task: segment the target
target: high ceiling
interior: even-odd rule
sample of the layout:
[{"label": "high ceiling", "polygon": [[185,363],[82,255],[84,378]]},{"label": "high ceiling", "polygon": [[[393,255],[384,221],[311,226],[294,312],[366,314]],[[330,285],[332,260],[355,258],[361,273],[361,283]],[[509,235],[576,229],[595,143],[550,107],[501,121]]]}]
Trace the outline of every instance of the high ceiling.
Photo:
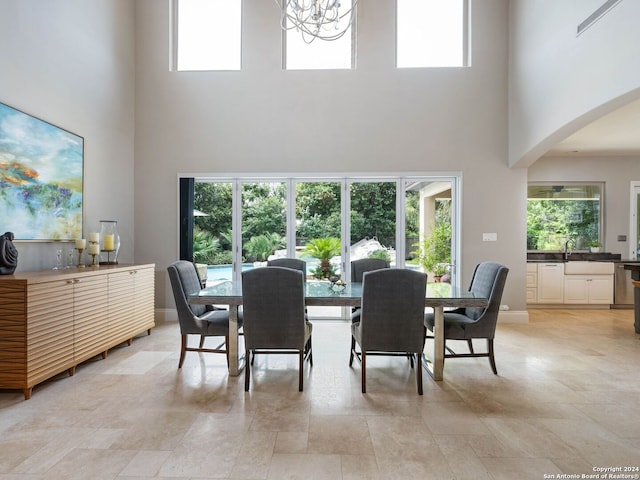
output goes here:
[{"label": "high ceiling", "polygon": [[549,156],[640,156],[640,100],[637,100],[601,118],[580,130],[559,143],[545,155]]}]

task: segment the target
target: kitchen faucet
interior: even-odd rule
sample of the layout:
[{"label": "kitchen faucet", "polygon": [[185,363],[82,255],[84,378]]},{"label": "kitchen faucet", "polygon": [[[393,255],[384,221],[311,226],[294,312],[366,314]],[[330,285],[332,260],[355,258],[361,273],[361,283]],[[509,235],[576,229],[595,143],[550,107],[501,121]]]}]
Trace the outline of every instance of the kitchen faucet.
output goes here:
[{"label": "kitchen faucet", "polygon": [[570,251],[569,246],[572,245],[572,248],[575,248],[575,242],[573,239],[569,239],[565,242],[564,249],[564,260],[567,261],[572,252]]}]

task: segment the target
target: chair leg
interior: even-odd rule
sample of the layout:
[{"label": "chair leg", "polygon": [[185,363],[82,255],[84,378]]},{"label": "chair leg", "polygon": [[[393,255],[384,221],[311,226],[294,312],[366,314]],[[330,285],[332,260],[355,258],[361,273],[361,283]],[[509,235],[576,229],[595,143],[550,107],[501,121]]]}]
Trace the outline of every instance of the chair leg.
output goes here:
[{"label": "chair leg", "polygon": [[[245,361],[245,392],[249,392],[250,376],[250,362]],[[249,359],[250,352],[251,351],[247,350],[245,352],[245,359]]]},{"label": "chair leg", "polygon": [[467,341],[470,353],[475,353],[474,350],[472,342],[472,339],[467,339]]},{"label": "chair leg", "polygon": [[303,392],[303,373],[304,355],[304,351],[300,351],[299,356],[299,392]]},{"label": "chair leg", "polygon": [[420,360],[419,355],[416,362],[417,363],[416,368],[417,386],[419,395],[423,395],[423,391],[422,370],[422,363]]},{"label": "chair leg", "polygon": [[355,344],[355,339],[352,335],[351,340],[351,347],[349,364],[350,368],[352,365],[354,356]]},{"label": "chair leg", "polygon": [[225,353],[227,365],[227,368],[229,368],[229,346],[229,335],[225,336]]},{"label": "chair leg", "polygon": [[203,335],[202,334],[200,340],[199,344],[199,348],[202,349],[204,345],[205,340],[205,336]]},{"label": "chair leg", "polygon": [[407,357],[408,357],[410,361],[410,365],[413,370],[414,366],[414,358],[413,353],[407,352]]},{"label": "chair leg", "polygon": [[494,355],[493,339],[487,339],[487,346],[489,354],[489,360],[494,374],[497,375],[497,370]]},{"label": "chair leg", "polygon": [[361,377],[362,389],[362,393],[366,393],[366,353],[363,349],[361,352]]},{"label": "chair leg", "polygon": [[187,335],[182,333],[181,338],[181,350],[178,368],[182,368],[186,352],[187,342]]},{"label": "chair leg", "polygon": [[312,337],[310,336],[308,340],[308,355],[310,366],[313,367],[313,358],[312,341]]}]

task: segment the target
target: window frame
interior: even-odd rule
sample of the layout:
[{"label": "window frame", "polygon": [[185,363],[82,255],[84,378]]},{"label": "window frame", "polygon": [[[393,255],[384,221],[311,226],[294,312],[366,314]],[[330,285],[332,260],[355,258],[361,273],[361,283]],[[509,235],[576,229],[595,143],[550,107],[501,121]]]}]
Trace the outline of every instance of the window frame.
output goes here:
[{"label": "window frame", "polygon": [[[531,181],[527,183],[527,238],[529,223],[528,219],[529,213],[529,188],[536,186],[562,188],[566,187],[568,188],[582,186],[596,186],[600,189],[598,227],[598,237],[597,241],[604,246],[605,232],[605,188],[606,186],[604,181]],[[528,238],[527,239],[526,249],[528,253],[556,252],[563,251],[563,248],[543,250],[539,249],[529,249]],[[572,250],[589,250],[589,245],[583,245],[578,242],[572,246]],[[567,238],[564,242],[572,240],[576,243],[576,238]]]},{"label": "window frame", "polygon": [[[319,175],[308,174],[298,175],[284,174],[280,175],[258,174],[237,175],[203,174],[196,175],[178,174],[178,184],[185,178],[194,178],[195,182],[230,183],[232,187],[232,195],[233,278],[239,280],[241,276],[242,256],[241,248],[242,244],[241,227],[242,227],[241,192],[242,184],[256,182],[281,182],[286,184],[287,219],[286,234],[288,256],[295,256],[295,184],[302,182],[341,182],[341,213],[342,217],[341,230],[341,239],[343,247],[341,270],[347,273],[350,262],[349,251],[351,226],[350,219],[350,184],[362,182],[392,182],[396,184],[397,191],[404,192],[407,185],[417,182],[450,182],[452,203],[451,210],[452,237],[451,244],[451,284],[460,287],[460,276],[457,266],[460,265],[461,239],[461,173],[452,173],[392,175],[383,174],[379,175],[353,174],[348,176],[327,174]],[[406,225],[405,194],[396,194],[396,257],[395,261],[397,268],[404,268],[406,255],[405,240]],[[188,225],[188,221],[178,216],[179,233],[182,225]]]}]

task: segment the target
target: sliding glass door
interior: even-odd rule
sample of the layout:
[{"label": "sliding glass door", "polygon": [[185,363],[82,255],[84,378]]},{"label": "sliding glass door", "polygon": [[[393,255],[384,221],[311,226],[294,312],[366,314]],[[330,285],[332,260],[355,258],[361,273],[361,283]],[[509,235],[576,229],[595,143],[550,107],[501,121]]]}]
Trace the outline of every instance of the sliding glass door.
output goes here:
[{"label": "sliding glass door", "polygon": [[[303,258],[307,263],[307,278],[323,279],[338,276],[349,282],[349,262],[359,258],[375,256],[388,259],[392,266],[399,268],[414,268],[427,272],[430,283],[436,279],[457,284],[456,268],[458,255],[457,227],[459,215],[457,197],[458,177],[358,177],[288,178],[277,179],[247,178],[196,178],[193,190],[193,260],[206,266],[208,280],[240,279],[241,271],[262,265],[270,258],[285,256]],[[181,222],[182,230],[189,222]]]}]

